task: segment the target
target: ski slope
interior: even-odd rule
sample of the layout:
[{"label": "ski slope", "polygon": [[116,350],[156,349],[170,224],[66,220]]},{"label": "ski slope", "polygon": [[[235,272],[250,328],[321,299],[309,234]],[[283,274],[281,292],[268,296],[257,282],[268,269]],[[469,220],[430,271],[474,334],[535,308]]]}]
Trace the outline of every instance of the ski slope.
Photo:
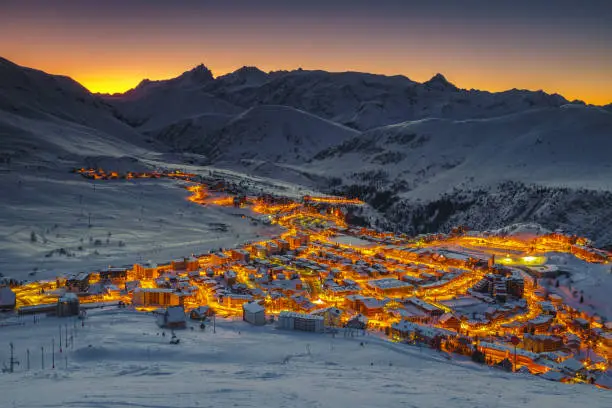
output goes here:
[{"label": "ski slope", "polygon": [[[272,326],[254,327],[243,322],[218,319],[215,334],[210,325],[202,332],[196,322],[194,330],[176,331],[181,344],[169,345],[169,332],[163,337],[152,315],[110,309],[90,312],[85,327],[75,326],[70,319],[44,318],[37,324],[32,324],[30,316],[22,321],[26,325],[0,327],[3,340],[14,341],[16,357],[21,363],[13,374],[0,374],[0,402],[3,407],[63,407],[96,408],[137,407],[142,408],[235,406],[240,407],[386,407],[391,406],[471,408],[476,407],[571,407],[588,405],[593,408],[609,408],[610,392],[586,385],[566,385],[520,374],[511,374],[463,360],[449,360],[432,350],[390,343],[373,335],[356,338],[276,330]],[[53,335],[58,349],[59,334],[58,325],[68,323],[68,336],[76,336],[74,346],[55,356],[56,369],[51,369],[52,358],[49,352]],[[41,346],[45,347],[45,371],[41,370]],[[8,361],[7,347],[0,350],[0,361]],[[26,370],[26,349],[30,349],[30,371]]]},{"label": "ski slope", "polygon": [[[160,263],[220,248],[234,247],[248,240],[262,239],[279,234],[277,229],[240,218],[244,211],[214,206],[202,207],[187,201],[189,194],[182,183],[166,180],[142,180],[107,182],[94,182],[64,171],[47,171],[37,172],[30,169],[16,168],[9,174],[0,174],[0,185],[5,193],[0,221],[0,271],[4,276],[19,279],[45,279],[76,272],[150,261]],[[138,169],[143,164],[131,164]]]}]

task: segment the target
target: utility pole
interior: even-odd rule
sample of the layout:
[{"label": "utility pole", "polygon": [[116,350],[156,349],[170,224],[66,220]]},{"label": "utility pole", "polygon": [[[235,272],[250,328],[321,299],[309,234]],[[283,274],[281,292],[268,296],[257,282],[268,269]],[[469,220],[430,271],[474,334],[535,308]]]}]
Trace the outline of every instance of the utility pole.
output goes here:
[{"label": "utility pole", "polygon": [[[62,336],[61,323],[59,326],[59,352],[62,353]],[[54,339],[53,340],[54,342]]]},{"label": "utility pole", "polygon": [[10,344],[10,359],[9,364],[10,364],[9,368],[9,372],[12,373],[14,372],[14,367],[15,365],[19,365],[19,363],[14,357],[14,346],[12,342]]},{"label": "utility pole", "polygon": [[65,325],[65,337],[64,337],[66,349],[68,346],[68,328],[66,323]]},{"label": "utility pole", "polygon": [[52,340],[52,369],[54,369],[55,368],[54,363],[54,349],[55,345],[54,338]]},{"label": "utility pole", "polygon": [[213,316],[213,333],[216,333],[216,313],[214,313]]},{"label": "utility pole", "polygon": [[44,366],[44,347],[41,347],[41,367],[43,371],[45,367]]},{"label": "utility pole", "polygon": [[28,348],[26,353],[27,357],[27,369],[29,372],[30,366],[30,352]]}]

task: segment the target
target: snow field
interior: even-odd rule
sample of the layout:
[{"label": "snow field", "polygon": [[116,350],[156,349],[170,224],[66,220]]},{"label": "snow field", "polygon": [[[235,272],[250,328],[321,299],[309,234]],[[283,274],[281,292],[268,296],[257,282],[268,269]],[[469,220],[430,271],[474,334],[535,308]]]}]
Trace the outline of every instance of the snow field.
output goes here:
[{"label": "snow field", "polygon": [[[46,370],[40,370],[40,345],[50,346],[52,336],[58,341],[58,324],[67,323],[70,331],[73,327],[71,319],[44,318],[34,326],[31,316],[24,318],[25,325],[0,327],[1,339],[15,342],[17,358],[25,362],[25,348],[31,348],[31,368],[29,372],[21,365],[14,374],[0,374],[0,405],[8,407],[211,407],[226,406],[249,407],[362,407],[385,406],[442,407],[573,407],[588,403],[592,407],[609,407],[610,393],[590,386],[558,384],[530,376],[509,374],[462,360],[449,361],[432,350],[390,343],[373,335],[353,338],[276,330],[273,326],[253,327],[243,322],[218,319],[215,334],[209,324],[204,332],[194,323],[195,330],[177,331],[180,345],[169,345],[170,333],[163,337],[152,315],[108,309],[90,312],[85,327],[77,326],[74,349],[68,349],[68,369],[64,359],[56,354],[56,370],[49,369],[51,357],[46,355]],[[2,347],[0,360],[8,360],[7,347]]]}]

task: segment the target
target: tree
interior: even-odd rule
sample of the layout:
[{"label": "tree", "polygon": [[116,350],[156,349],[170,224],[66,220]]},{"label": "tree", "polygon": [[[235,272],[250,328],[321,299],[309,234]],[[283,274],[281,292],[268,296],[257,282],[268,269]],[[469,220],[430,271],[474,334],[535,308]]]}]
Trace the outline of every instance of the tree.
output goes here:
[{"label": "tree", "polygon": [[31,231],[31,233],[30,238],[31,242],[37,242],[37,237],[35,232],[33,231]]},{"label": "tree", "polygon": [[476,362],[477,363],[484,364],[486,360],[486,357],[484,353],[478,350],[475,350],[472,355],[471,357],[472,361]]},{"label": "tree", "polygon": [[582,304],[584,300],[583,295],[581,295],[579,302],[580,303]]}]

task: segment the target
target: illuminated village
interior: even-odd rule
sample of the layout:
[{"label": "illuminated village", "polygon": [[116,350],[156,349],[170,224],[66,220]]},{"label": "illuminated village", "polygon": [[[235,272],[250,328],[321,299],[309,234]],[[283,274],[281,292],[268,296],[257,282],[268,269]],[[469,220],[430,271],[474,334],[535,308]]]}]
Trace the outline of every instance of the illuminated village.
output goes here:
[{"label": "illuminated village", "polygon": [[612,323],[582,307],[583,300],[555,287],[555,279],[565,271],[546,263],[549,253],[567,254],[587,263],[610,263],[612,254],[592,247],[586,239],[555,233],[527,238],[470,232],[460,227],[448,234],[436,234],[413,237],[348,225],[344,218],[351,207],[363,205],[358,199],[305,196],[299,201],[270,195],[253,196],[230,191],[222,180],[204,180],[198,176],[180,172],[126,173],[80,169],[75,172],[88,179],[119,183],[121,179],[168,178],[180,181],[191,194],[187,199],[196,205],[235,207],[245,221],[279,225],[283,232],[275,239],[198,254],[161,264],[138,264],[59,277],[53,281],[41,281],[1,288],[2,307],[20,314],[55,313],[60,316],[81,314],[90,307],[117,305],[157,314],[162,324],[170,328],[185,328],[187,317],[203,324],[217,317],[240,317],[254,325],[276,324],[278,328],[330,333],[334,335],[342,329],[345,335],[359,335],[367,330],[393,341],[428,347],[507,370],[536,374],[555,381],[593,383],[601,388],[610,388],[610,383],[596,382],[610,366],[612,355]]}]

